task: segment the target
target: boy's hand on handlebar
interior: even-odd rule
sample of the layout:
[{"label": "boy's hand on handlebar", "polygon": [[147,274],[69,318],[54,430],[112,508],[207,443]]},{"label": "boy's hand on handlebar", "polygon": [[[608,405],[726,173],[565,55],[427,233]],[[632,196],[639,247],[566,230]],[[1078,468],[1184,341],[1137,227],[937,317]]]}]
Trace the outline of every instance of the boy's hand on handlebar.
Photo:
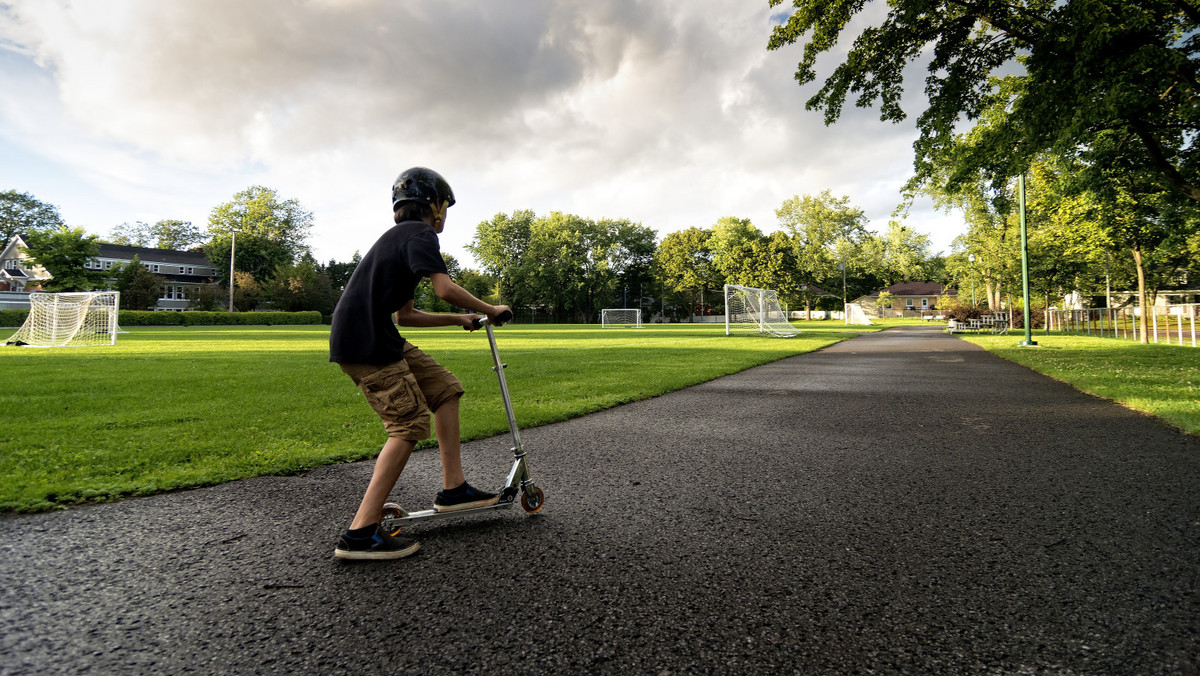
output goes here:
[{"label": "boy's hand on handlebar", "polygon": [[501,326],[512,319],[512,314],[508,305],[498,305],[494,307],[494,312],[488,314],[489,321],[496,326]]},{"label": "boy's hand on handlebar", "polygon": [[474,331],[479,329],[482,325],[477,324],[478,316],[474,314],[465,314],[456,316],[461,326],[468,331]]}]

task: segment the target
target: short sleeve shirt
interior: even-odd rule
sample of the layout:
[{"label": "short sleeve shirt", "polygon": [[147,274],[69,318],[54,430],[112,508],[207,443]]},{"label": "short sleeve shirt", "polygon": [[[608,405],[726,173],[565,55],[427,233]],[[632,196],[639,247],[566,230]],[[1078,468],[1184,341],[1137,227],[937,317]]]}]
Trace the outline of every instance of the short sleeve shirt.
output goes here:
[{"label": "short sleeve shirt", "polygon": [[392,321],[392,314],[413,299],[416,287],[422,278],[438,273],[448,272],[441,254],[437,235],[430,225],[420,221],[406,221],[395,226],[383,234],[360,261],[350,279],[333,313],[330,340],[330,361],[343,364],[389,364],[402,359],[405,341]]}]

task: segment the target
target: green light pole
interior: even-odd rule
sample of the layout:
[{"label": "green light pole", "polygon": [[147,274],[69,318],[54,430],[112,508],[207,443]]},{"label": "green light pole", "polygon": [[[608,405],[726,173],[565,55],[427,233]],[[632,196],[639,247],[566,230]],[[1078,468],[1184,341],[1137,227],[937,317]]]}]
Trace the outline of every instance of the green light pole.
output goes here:
[{"label": "green light pole", "polygon": [[1018,177],[1019,207],[1019,219],[1023,288],[1024,322],[1024,340],[1020,342],[1018,346],[1037,346],[1036,342],[1032,340],[1029,284],[1028,257],[1026,225],[1025,187],[1023,173]]}]

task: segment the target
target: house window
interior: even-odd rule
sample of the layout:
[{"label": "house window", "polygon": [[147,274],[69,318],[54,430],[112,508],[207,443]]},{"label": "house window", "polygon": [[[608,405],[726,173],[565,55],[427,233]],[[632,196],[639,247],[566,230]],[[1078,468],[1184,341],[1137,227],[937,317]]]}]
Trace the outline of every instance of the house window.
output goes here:
[{"label": "house window", "polygon": [[155,263],[152,267],[152,271],[155,273],[159,273],[160,271],[160,265],[156,264]]},{"label": "house window", "polygon": [[107,270],[111,269],[112,265],[112,261],[105,261],[103,264],[103,270]]},{"label": "house window", "polygon": [[[194,268],[192,267],[187,267],[185,270],[186,270],[185,274],[190,275],[194,274]],[[184,269],[185,268],[181,268],[181,271],[184,271]]]},{"label": "house window", "polygon": [[914,302],[913,299],[909,298],[907,299],[906,300],[906,309],[911,310],[912,310],[914,306]]}]

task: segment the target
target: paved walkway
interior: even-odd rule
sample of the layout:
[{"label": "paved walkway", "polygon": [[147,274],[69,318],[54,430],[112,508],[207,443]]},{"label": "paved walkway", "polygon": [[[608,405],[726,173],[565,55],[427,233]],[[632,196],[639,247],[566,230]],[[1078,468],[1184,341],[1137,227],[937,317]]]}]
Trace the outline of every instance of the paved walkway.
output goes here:
[{"label": "paved walkway", "polygon": [[[533,470],[548,499],[543,513],[530,517],[518,509],[475,518],[417,524],[408,530],[424,547],[412,559],[380,564],[345,564],[330,557],[335,537],[366,483],[370,462],[324,468],[300,477],[268,478],[54,513],[0,519],[0,673],[294,672],[421,673],[601,672],[606,673],[1193,673],[1200,660],[1200,441],[1147,417],[1075,391],[928,327],[910,327],[870,335],[651,400],[523,433]],[[471,477],[503,476],[508,464],[505,438],[468,444],[464,455]],[[417,509],[437,489],[436,455],[413,457],[402,494]]]}]

